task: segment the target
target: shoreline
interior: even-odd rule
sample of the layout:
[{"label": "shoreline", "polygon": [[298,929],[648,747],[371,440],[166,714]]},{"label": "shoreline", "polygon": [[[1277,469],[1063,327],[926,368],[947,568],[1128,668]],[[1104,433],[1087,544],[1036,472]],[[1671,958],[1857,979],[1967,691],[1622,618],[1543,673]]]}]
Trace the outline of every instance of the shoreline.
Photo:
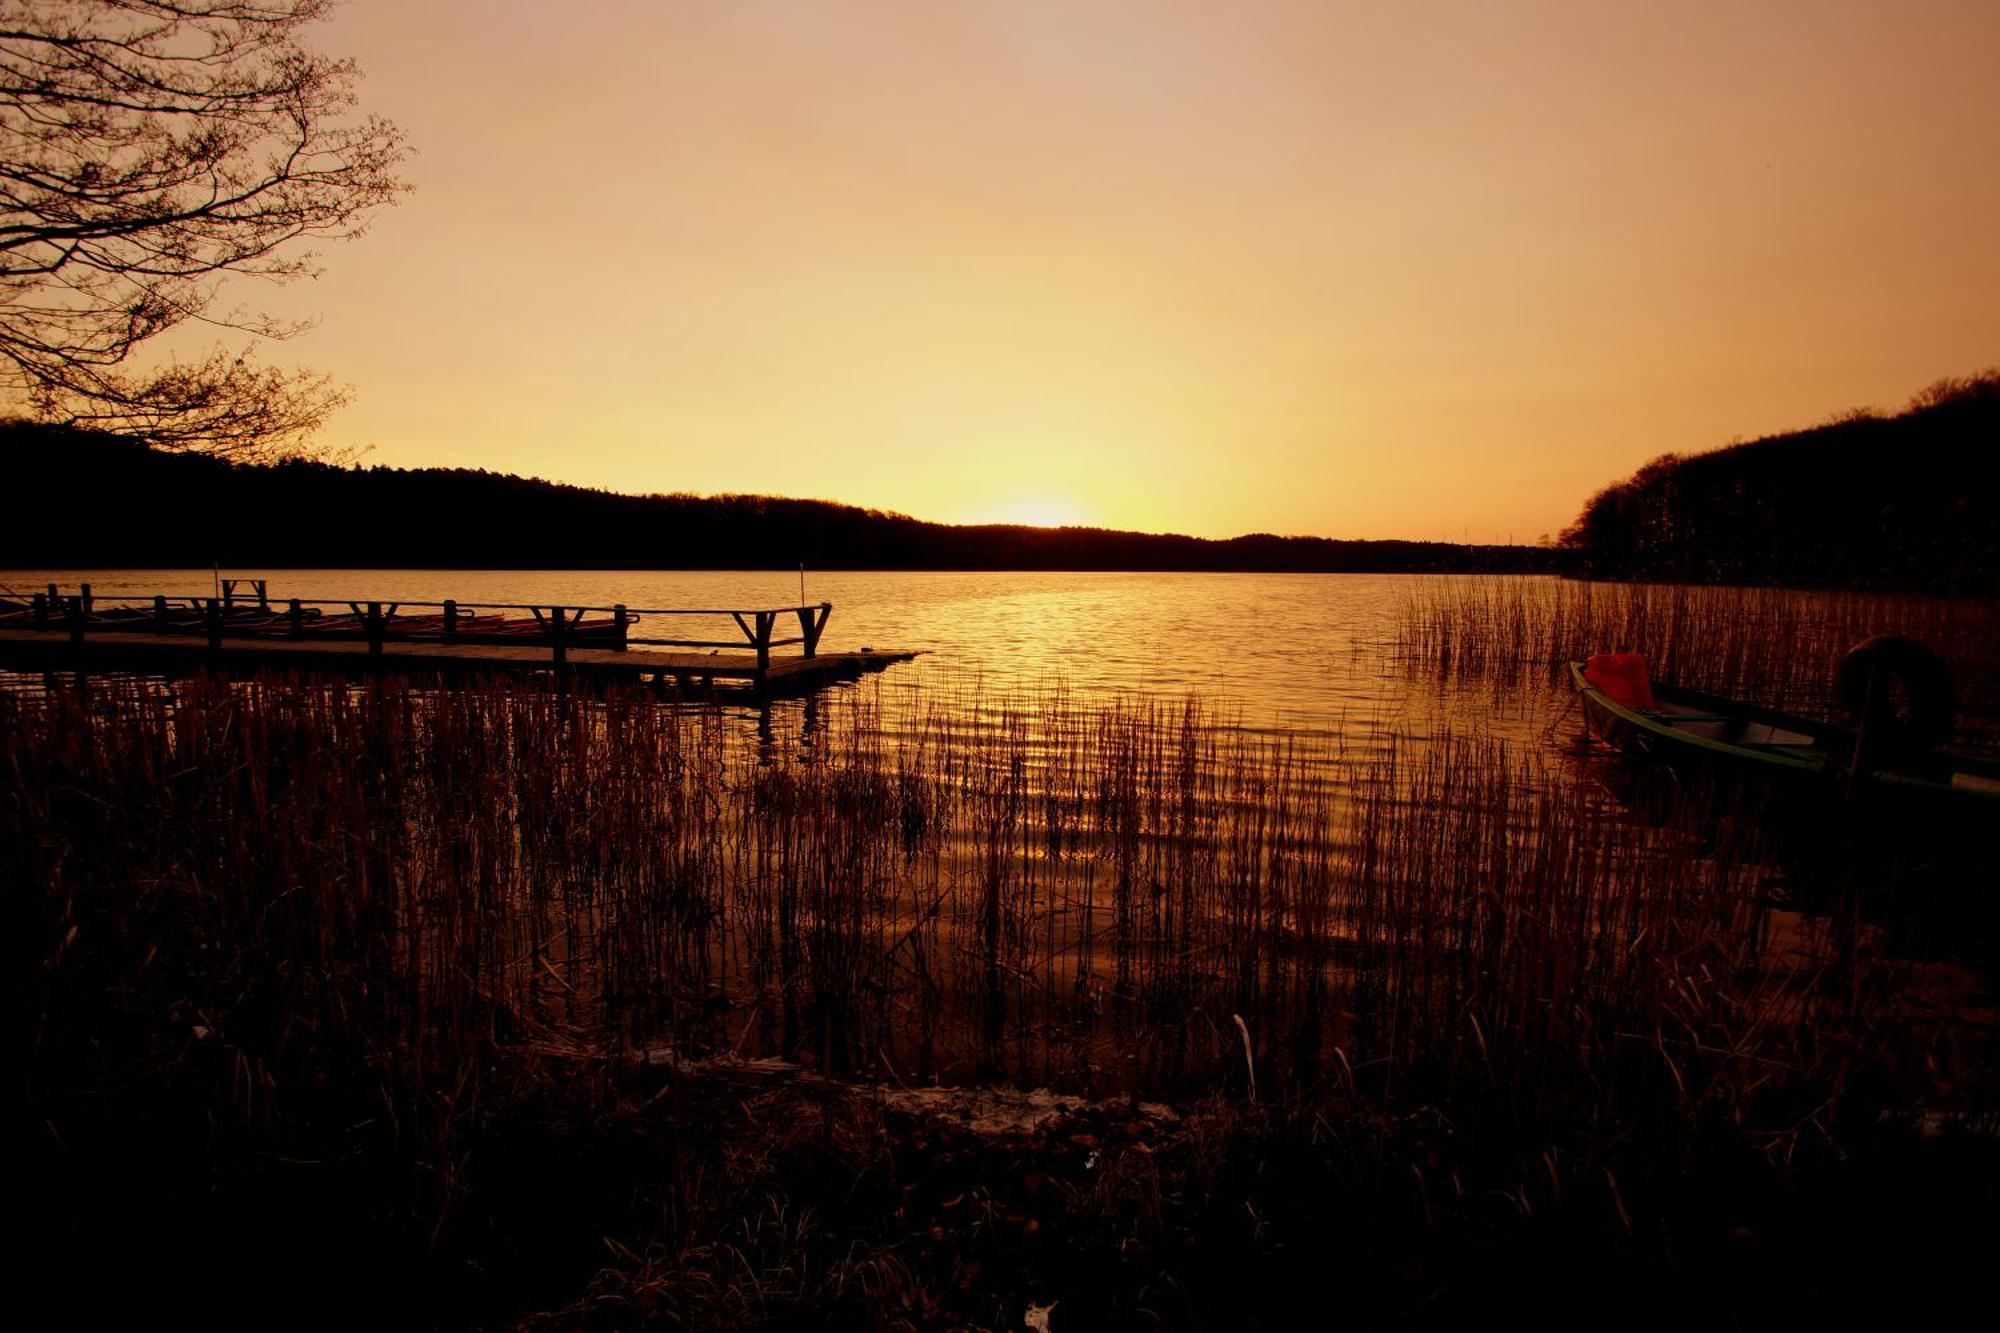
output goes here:
[{"label": "shoreline", "polygon": [[[441,689],[301,677],[71,682],[0,698],[0,905],[10,984],[0,1128],[39,1232],[26,1256],[101,1312],[122,1295],[87,1276],[114,1255],[151,1309],[201,1309],[215,1322],[353,1322],[392,1299],[438,1327],[1018,1326],[1053,1303],[1050,1328],[1279,1325],[1304,1304],[1371,1327],[1448,1327],[1504,1309],[1560,1319],[1772,1324],[1869,1308],[1970,1296],[2000,1225],[1992,980],[1887,951],[1880,931],[1774,906],[1757,821],[1689,792],[1627,808],[1557,748],[1430,732],[1396,756],[1348,750],[1338,734],[1271,739],[1209,726],[1199,710],[1078,698],[1002,727],[871,726],[866,700],[846,693],[764,737],[734,714],[488,683]],[[1541,614],[1567,626],[1562,584],[1536,609],[1411,608],[1398,654],[1412,680],[1518,692]],[[1689,660],[1743,637],[1737,601],[1622,598],[1593,615],[1662,614]],[[1736,662],[1776,685],[1802,640]],[[1439,657],[1432,613],[1451,617],[1450,658]]]}]

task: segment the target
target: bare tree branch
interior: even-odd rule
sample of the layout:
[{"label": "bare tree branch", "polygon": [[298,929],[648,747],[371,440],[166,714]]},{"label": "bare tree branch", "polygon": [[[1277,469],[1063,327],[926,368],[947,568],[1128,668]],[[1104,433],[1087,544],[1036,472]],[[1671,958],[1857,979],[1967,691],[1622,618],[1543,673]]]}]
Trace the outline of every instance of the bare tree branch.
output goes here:
[{"label": "bare tree branch", "polygon": [[320,271],[311,243],[359,236],[372,213],[408,189],[396,174],[408,151],[398,129],[380,117],[355,115],[355,65],[313,54],[298,44],[299,31],[327,14],[330,0],[0,0],[0,381],[46,418],[144,437],[159,446],[238,454],[297,451],[344,397],[321,377],[254,366],[247,353],[222,352],[141,375],[124,368],[138,346],[192,320],[277,339],[307,327],[236,310],[217,314],[219,291],[232,275],[284,282]]}]

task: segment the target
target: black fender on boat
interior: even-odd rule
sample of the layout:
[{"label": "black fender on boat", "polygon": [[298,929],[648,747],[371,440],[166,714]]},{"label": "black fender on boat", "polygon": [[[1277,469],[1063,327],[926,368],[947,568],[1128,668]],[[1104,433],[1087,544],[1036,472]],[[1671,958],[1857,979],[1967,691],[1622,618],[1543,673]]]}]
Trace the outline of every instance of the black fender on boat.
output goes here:
[{"label": "black fender on boat", "polygon": [[[1891,752],[1931,749],[1949,738],[1956,718],[1955,694],[1951,677],[1941,660],[1920,642],[1903,636],[1883,635],[1870,638],[1854,646],[1840,662],[1837,681],[1839,696],[1859,727],[1866,727],[1875,741]],[[1897,683],[1907,707],[1899,711],[1895,705]],[[1870,716],[1871,684],[1879,679],[1879,687],[1874,692],[1874,715]]]}]

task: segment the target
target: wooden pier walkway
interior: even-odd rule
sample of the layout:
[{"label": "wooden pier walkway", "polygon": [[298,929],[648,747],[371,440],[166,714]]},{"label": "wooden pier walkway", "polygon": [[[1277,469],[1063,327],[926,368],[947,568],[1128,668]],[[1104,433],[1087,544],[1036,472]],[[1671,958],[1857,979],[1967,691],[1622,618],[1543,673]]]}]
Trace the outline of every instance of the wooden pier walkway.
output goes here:
[{"label": "wooden pier walkway", "polygon": [[[127,670],[178,673],[209,668],[436,674],[547,672],[581,680],[642,682],[693,698],[734,691],[754,696],[805,692],[915,658],[910,650],[821,653],[818,646],[832,605],[749,609],[588,607],[522,603],[390,602],[379,600],[269,599],[262,580],[227,580],[220,596],[93,597],[87,584],[71,595],[52,587],[29,598],[0,598],[0,667],[37,670]],[[737,630],[733,638],[641,636],[634,628],[651,619],[677,625],[701,619]],[[795,617],[800,633],[780,638],[778,626]],[[792,656],[774,651],[791,645],[801,650]]]}]

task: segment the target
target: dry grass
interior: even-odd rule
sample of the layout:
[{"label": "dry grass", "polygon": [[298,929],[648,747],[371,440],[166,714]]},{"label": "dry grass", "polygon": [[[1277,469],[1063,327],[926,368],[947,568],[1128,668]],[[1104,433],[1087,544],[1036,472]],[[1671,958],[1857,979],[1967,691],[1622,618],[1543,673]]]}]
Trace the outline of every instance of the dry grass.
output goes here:
[{"label": "dry grass", "polygon": [[1877,634],[1907,635],[1927,644],[1943,658],[1959,685],[1962,742],[1985,753],[2000,748],[2000,610],[1991,598],[1953,598],[1849,591],[1592,582],[1541,578],[1428,579],[1413,583],[1401,614],[1394,651],[1411,669],[1448,678],[1488,680],[1505,687],[1563,682],[1564,665],[1607,650],[1647,653],[1656,677],[1724,696],[1746,698],[1822,719],[1842,716],[1831,686],[1839,660],[1855,643]]},{"label": "dry grass", "polygon": [[[1653,826],[1623,819],[1595,786],[1489,740],[1444,737],[1385,762],[1348,760],[1323,739],[1256,737],[1211,726],[1199,705],[1002,701],[976,729],[943,708],[888,733],[860,693],[843,694],[758,741],[736,716],[618,696],[590,702],[512,682],[437,691],[260,678],[0,695],[0,932],[7,950],[7,1135],[72,1209],[96,1206],[74,1186],[90,1162],[178,1152],[203,1159],[375,1163],[366,1207],[434,1244],[448,1243],[497,1130],[537,1101],[522,1081],[633,1068],[636,1055],[773,1055],[862,1080],[1056,1085],[1099,1094],[1212,1094],[1327,1125],[1390,1123],[1419,1110],[1450,1116],[1452,1134],[1562,1190],[1617,1198],[1619,1178],[1669,1174],[1718,1133],[1777,1162],[1840,1151],[1849,1126],[1912,1110],[1981,1105],[1983,1064],[1957,1050],[1949,1015],[1914,1022],[1897,1005],[1900,965],[1819,924],[1788,921],[1775,945],[1754,826],[1686,801]],[[887,1262],[863,1275],[816,1270],[798,1282],[904,1282]],[[803,1227],[780,1210],[758,1226]]]}]

